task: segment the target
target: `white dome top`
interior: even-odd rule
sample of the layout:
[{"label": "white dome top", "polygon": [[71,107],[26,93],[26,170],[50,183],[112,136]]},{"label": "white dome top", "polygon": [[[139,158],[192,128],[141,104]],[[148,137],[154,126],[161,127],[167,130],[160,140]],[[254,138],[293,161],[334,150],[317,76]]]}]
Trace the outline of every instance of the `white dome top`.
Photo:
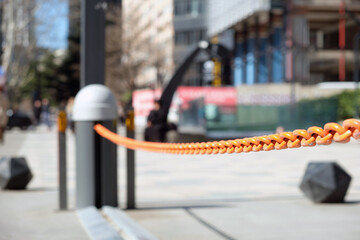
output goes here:
[{"label": "white dome top", "polygon": [[117,119],[117,107],[115,98],[111,91],[105,86],[100,84],[91,84],[81,89],[76,96],[75,99],[73,111],[73,120],[78,121],[93,121],[110,120]]}]

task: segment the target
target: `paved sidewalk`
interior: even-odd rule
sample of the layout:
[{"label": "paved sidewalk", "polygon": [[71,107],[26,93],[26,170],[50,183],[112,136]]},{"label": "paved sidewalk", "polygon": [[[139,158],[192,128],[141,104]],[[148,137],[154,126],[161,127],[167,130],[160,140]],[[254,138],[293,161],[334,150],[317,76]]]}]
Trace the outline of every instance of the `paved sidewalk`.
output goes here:
[{"label": "paved sidewalk", "polygon": [[[74,161],[69,159],[69,182],[71,187],[69,191],[70,199],[70,211],[58,211],[58,204],[57,179],[57,131],[53,128],[50,132],[47,128],[40,126],[35,130],[21,131],[16,129],[6,132],[4,145],[0,145],[0,156],[25,156],[34,176],[27,189],[22,191],[0,191],[0,239],[8,240],[11,239],[20,240],[25,239],[42,240],[55,239],[53,240],[82,239],[89,239],[82,227],[78,219],[74,210],[74,199],[73,195],[74,177]],[[71,152],[74,147],[69,145]]]},{"label": "paved sidewalk", "polygon": [[[240,239],[359,239],[360,233],[360,143],[353,141],[348,144],[335,144],[310,148],[291,149],[280,151],[238,154],[184,156],[160,154],[136,151],[137,181],[137,201],[139,209],[126,211],[127,214],[160,239],[188,239],[192,240]],[[4,146],[0,146],[0,156],[25,155],[34,174],[34,178],[26,191],[0,191],[0,239],[88,239],[74,211],[75,148],[73,135],[68,133],[68,153],[69,211],[57,211],[57,137],[55,128],[50,131],[41,127],[36,130],[30,131],[13,130],[7,133]],[[314,204],[304,198],[298,187],[307,164],[311,160],[321,161],[328,160],[336,160],[353,178],[344,204]],[[118,155],[119,165],[119,196],[121,209],[125,207],[125,172],[124,149],[119,147]]]},{"label": "paved sidewalk", "polygon": [[55,240],[82,239],[89,239],[79,222],[74,211],[58,211],[56,206],[57,202],[57,192],[54,190],[30,188],[26,191],[0,191],[0,240],[7,240],[14,239],[18,240],[25,239],[42,240],[57,239]]}]

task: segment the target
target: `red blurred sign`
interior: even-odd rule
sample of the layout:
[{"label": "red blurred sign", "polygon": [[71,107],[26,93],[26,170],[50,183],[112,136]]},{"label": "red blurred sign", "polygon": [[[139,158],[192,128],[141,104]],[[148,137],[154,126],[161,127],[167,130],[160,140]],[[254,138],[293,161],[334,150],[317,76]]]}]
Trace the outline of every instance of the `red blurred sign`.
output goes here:
[{"label": "red blurred sign", "polygon": [[205,104],[212,104],[226,106],[232,106],[236,105],[237,95],[236,88],[232,87],[190,87],[182,86],[177,88],[177,92],[178,96],[183,103],[197,99],[204,98]]},{"label": "red blurred sign", "polygon": [[[177,98],[183,105],[190,101],[201,98],[205,98],[204,99],[205,104],[212,104],[224,106],[235,106],[237,99],[237,93],[236,88],[232,87],[194,87],[180,86],[177,90],[176,94],[173,99],[173,103],[171,107],[176,108],[174,101]],[[133,96],[133,105],[135,112],[135,116],[147,117],[150,112],[154,107],[154,100],[161,98],[161,89],[152,90],[150,89],[140,90],[134,91]]]},{"label": "red blurred sign", "polygon": [[161,89],[154,89],[156,90],[148,89],[143,89],[145,90],[140,90],[134,91],[133,96],[133,104],[132,102],[135,111],[135,115],[138,116],[143,116],[147,117],[150,112],[154,107],[154,101],[160,98],[161,94]]}]

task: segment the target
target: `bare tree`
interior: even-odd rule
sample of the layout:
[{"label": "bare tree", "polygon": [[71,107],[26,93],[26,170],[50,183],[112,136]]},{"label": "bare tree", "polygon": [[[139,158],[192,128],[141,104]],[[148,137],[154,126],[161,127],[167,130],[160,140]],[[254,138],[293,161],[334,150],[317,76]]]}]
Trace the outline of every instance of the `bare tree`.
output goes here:
[{"label": "bare tree", "polygon": [[[138,87],[137,81],[141,73],[143,73],[145,68],[151,67],[155,69],[154,79],[146,79],[146,83],[151,80],[156,82],[158,87],[162,85],[165,78],[169,75],[169,71],[165,61],[166,57],[161,45],[152,39],[143,35],[144,27],[151,28],[155,27],[150,23],[146,26],[140,26],[142,15],[136,9],[122,19],[122,10],[119,4],[109,5],[106,11],[106,83],[115,93],[118,100],[125,102],[129,99],[133,90]],[[4,67],[6,70],[9,81],[9,86],[15,96],[19,94],[18,90],[24,83],[25,75],[29,68],[31,60],[38,59],[40,54],[37,44],[39,38],[47,37],[50,42],[53,38],[48,32],[54,27],[54,20],[65,16],[53,9],[57,0],[5,0],[2,2],[4,9],[3,30],[5,38],[5,52],[3,56]],[[80,18],[80,0],[60,0],[68,2],[70,10],[68,16],[70,21],[69,36],[80,36],[80,30],[79,26]],[[70,66],[76,68],[71,74],[79,73],[79,64],[72,64]],[[45,17],[41,17],[42,12],[46,12]],[[69,41],[69,48],[79,46],[73,46]],[[37,27],[41,24],[41,28]],[[75,32],[78,31],[78,35]]]},{"label": "bare tree", "polygon": [[[108,25],[106,31],[106,82],[116,93],[119,100],[128,98],[134,89],[144,87],[162,87],[173,71],[172,58],[172,48],[164,45],[164,38],[158,37],[160,32],[163,31],[164,25],[163,21],[160,26],[155,19],[144,18],[139,6],[132,4],[130,0],[128,2],[122,1],[127,7],[126,11],[121,11],[120,7],[109,7],[107,14],[107,19]],[[162,8],[157,11],[164,11]],[[171,22],[168,26],[172,27]]]},{"label": "bare tree", "polygon": [[29,68],[31,61],[36,60],[41,54],[38,45],[38,39],[42,37],[51,38],[51,29],[54,28],[54,21],[59,17],[65,17],[63,16],[59,16],[59,12],[54,9],[55,0],[1,0],[3,11],[2,26],[1,26],[4,39],[3,46],[2,65],[6,73],[8,81],[9,94],[12,99],[19,97],[19,89],[25,82],[26,74]]},{"label": "bare tree", "polygon": [[2,30],[4,38],[4,50],[2,58],[2,63],[3,67],[6,72],[8,81],[8,85],[10,89],[15,91],[19,86],[26,73],[30,59],[34,58],[35,50],[36,46],[34,28],[34,23],[35,1],[25,0],[8,0],[2,2],[3,8]]},{"label": "bare tree", "polygon": [[162,88],[165,82],[166,77],[168,76],[172,69],[166,64],[166,54],[164,50],[158,45],[160,44],[154,44],[155,46],[151,51],[153,52],[151,62],[150,64],[153,65],[156,70],[156,84],[158,88]]},{"label": "bare tree", "polygon": [[145,59],[136,55],[136,49],[139,47],[134,39],[138,38],[139,32],[137,31],[129,31],[129,27],[136,25],[139,20],[139,16],[135,13],[125,19],[122,18],[122,8],[118,5],[114,5],[109,7],[106,13],[107,26],[106,27],[106,83],[115,93],[118,100],[125,103],[129,100],[131,93],[135,90],[136,86],[135,80],[145,63]]}]

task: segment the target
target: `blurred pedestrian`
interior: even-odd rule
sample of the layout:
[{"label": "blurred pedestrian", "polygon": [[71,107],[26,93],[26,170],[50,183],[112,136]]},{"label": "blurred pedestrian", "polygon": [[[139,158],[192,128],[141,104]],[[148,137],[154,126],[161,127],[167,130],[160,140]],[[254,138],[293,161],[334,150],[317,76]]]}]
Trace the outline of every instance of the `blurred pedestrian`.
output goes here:
[{"label": "blurred pedestrian", "polygon": [[42,104],[40,100],[35,100],[33,104],[33,109],[35,120],[35,125],[41,124],[40,123],[41,114],[42,108]]},{"label": "blurred pedestrian", "polygon": [[48,99],[46,98],[45,98],[42,100],[41,113],[42,120],[44,123],[48,128],[49,129],[51,129],[50,111],[50,104]]},{"label": "blurred pedestrian", "polygon": [[74,101],[74,97],[70,97],[67,102],[66,107],[67,120],[68,124],[68,129],[69,127],[74,134],[75,129],[75,125],[72,119],[73,109]]},{"label": "blurred pedestrian", "polygon": [[166,117],[162,109],[161,108],[161,103],[158,99],[154,104],[154,108],[150,113],[147,119],[147,126],[145,130],[145,140],[148,141],[161,142],[165,142],[166,140],[167,125],[166,121]]},{"label": "blurred pedestrian", "polygon": [[119,118],[120,124],[124,124],[125,122],[124,106],[122,102],[120,101],[118,101],[117,104],[118,120]]},{"label": "blurred pedestrian", "polygon": [[7,113],[9,106],[9,102],[7,97],[4,92],[4,86],[2,85],[0,85],[0,143],[1,145],[4,141],[4,133],[7,125],[8,119]]}]

